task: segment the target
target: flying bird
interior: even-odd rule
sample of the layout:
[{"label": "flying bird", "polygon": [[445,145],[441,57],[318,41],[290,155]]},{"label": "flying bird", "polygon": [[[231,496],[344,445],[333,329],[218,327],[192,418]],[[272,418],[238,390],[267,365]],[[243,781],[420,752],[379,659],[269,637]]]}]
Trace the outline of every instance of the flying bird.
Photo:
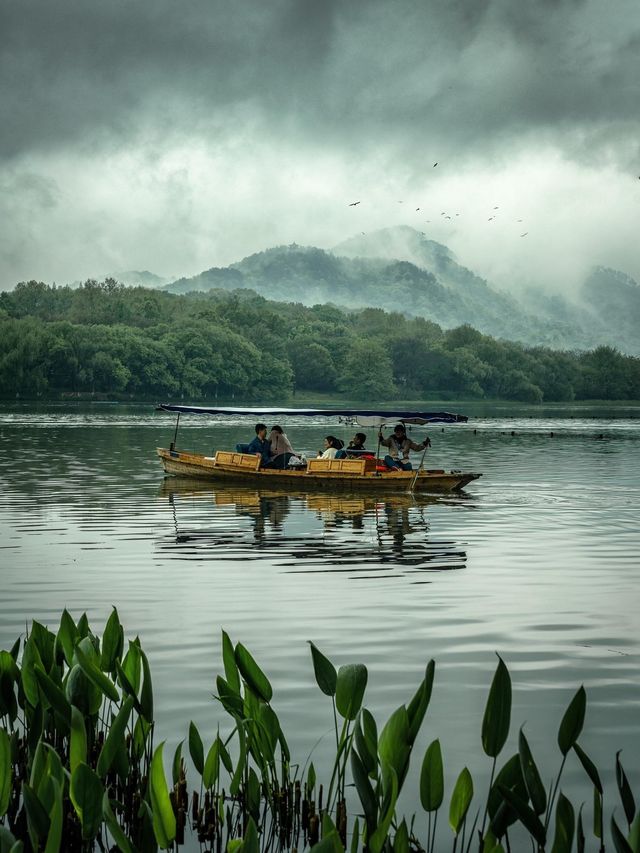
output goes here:
[{"label": "flying bird", "polygon": [[524,237],[528,235],[528,232],[526,232],[522,234],[521,233],[520,237]]},{"label": "flying bird", "polygon": [[500,208],[498,206],[493,206],[495,207],[492,209],[496,210]]},{"label": "flying bird", "polygon": [[438,164],[438,162],[436,162],[433,164],[433,168],[435,168]]},{"label": "flying bird", "polygon": [[420,210],[419,206],[417,209],[416,207],[416,212]]},{"label": "flying bird", "polygon": [[361,203],[360,201],[355,201],[357,202],[351,203],[347,206],[355,206]]},{"label": "flying bird", "polygon": [[491,221],[496,217],[492,216],[490,217],[489,217],[487,221]]},{"label": "flying bird", "polygon": [[450,220],[451,218],[451,216],[447,215],[446,214],[445,218]]}]

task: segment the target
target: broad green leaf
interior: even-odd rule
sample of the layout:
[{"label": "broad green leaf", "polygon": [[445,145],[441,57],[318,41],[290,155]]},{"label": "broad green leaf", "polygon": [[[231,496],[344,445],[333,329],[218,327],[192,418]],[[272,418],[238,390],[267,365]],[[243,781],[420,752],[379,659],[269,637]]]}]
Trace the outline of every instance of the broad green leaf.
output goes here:
[{"label": "broad green leaf", "polygon": [[360,829],[359,818],[356,817],[353,827],[351,842],[350,853],[358,853],[360,838]]},{"label": "broad green leaf", "polygon": [[594,764],[577,742],[572,746],[585,771],[600,794],[604,793],[601,782],[598,771]]},{"label": "broad green leaf", "polygon": [[79,639],[83,639],[88,636],[89,630],[89,625],[88,618],[86,612],[83,612],[77,624],[77,631]]},{"label": "broad green leaf", "polygon": [[43,669],[47,672],[51,670],[54,662],[54,653],[55,635],[51,632],[42,624],[34,620],[32,623],[30,638],[35,644],[38,650]]},{"label": "broad green leaf", "polygon": [[164,741],[154,751],[150,769],[149,788],[152,808],[154,833],[159,846],[164,849],[171,847],[176,835],[176,821],[172,806],[170,801],[163,763],[163,753]]},{"label": "broad green leaf", "polygon": [[362,664],[348,664],[339,668],[337,676],[335,701],[337,709],[343,718],[350,720],[355,719],[360,709],[366,688],[368,676],[367,668]]},{"label": "broad green leaf", "polygon": [[205,761],[202,776],[205,789],[209,789],[213,788],[217,781],[219,775],[220,757],[220,740],[217,736],[209,750]]},{"label": "broad green leaf", "polygon": [[560,792],[556,809],[555,832],[553,845],[551,853],[571,853],[575,828],[575,815],[573,807],[569,800]]},{"label": "broad green leaf", "polygon": [[4,816],[8,809],[12,787],[12,775],[11,746],[9,737],[4,728],[0,728],[0,817]]},{"label": "broad green leaf", "polygon": [[618,826],[615,820],[614,814],[612,812],[611,819],[611,834],[617,853],[633,853],[631,846]]},{"label": "broad green leaf", "polygon": [[422,682],[416,693],[407,707],[410,729],[410,743],[414,743],[423,721],[430,702],[432,692],[435,670],[435,662],[430,660],[426,668],[425,677]]},{"label": "broad green leaf", "polygon": [[469,770],[465,767],[460,774],[455,784],[450,803],[449,818],[449,823],[456,837],[460,832],[473,797],[473,782]]},{"label": "broad green leaf", "polygon": [[631,826],[628,838],[629,843],[634,853],[640,853],[640,812],[638,812]]},{"label": "broad green leaf", "polygon": [[119,750],[124,744],[127,724],[133,707],[133,701],[131,697],[127,697],[122,704],[120,709],[111,724],[100,753],[96,768],[99,777],[103,778],[107,773],[113,764]]},{"label": "broad green leaf", "polygon": [[601,840],[603,837],[603,825],[602,802],[602,797],[594,786],[593,797],[593,809],[594,813],[593,822],[593,831],[595,836]]},{"label": "broad green leaf", "polygon": [[72,618],[66,609],[64,609],[61,618],[57,636],[58,641],[63,651],[68,667],[72,666],[75,645],[78,639],[78,630]]},{"label": "broad green leaf", "polygon": [[569,751],[577,741],[582,729],[584,721],[586,709],[586,693],[582,685],[576,693],[569,705],[564,715],[559,728],[558,735],[558,745],[563,756],[566,756]]},{"label": "broad green leaf", "polygon": [[152,723],[154,714],[153,691],[151,675],[150,669],[147,657],[144,651],[140,648],[140,652],[143,674],[143,680],[140,698],[140,703],[142,707],[142,714],[148,723]]},{"label": "broad green leaf", "polygon": [[38,684],[34,669],[35,665],[38,664],[44,669],[42,661],[37,647],[31,634],[25,644],[23,653],[21,669],[21,683],[24,694],[29,703],[34,707],[38,704],[40,696]]},{"label": "broad green leaf", "polygon": [[499,662],[492,683],[486,705],[482,725],[482,743],[485,753],[491,757],[497,757],[504,745],[509,733],[511,709],[511,680],[507,668],[502,659],[498,656]]},{"label": "broad green leaf", "polygon": [[197,772],[201,775],[203,774],[204,766],[204,749],[202,740],[198,730],[194,722],[191,720],[189,727],[188,743],[190,755]]},{"label": "broad green leaf", "polygon": [[411,745],[409,741],[409,722],[407,710],[403,704],[393,713],[383,728],[379,738],[378,749],[381,763],[394,769],[400,787],[405,776],[411,749]]},{"label": "broad green leaf", "polygon": [[246,801],[249,812],[255,821],[259,822],[260,818],[261,790],[260,781],[252,766],[249,770],[248,778],[245,790],[246,792]]},{"label": "broad green leaf", "polygon": [[239,693],[234,691],[227,682],[221,676],[217,676],[216,680],[216,684],[218,692],[218,697],[221,703],[227,712],[233,716],[242,716],[244,706],[242,698]]},{"label": "broad green leaf", "polygon": [[75,655],[78,663],[86,677],[110,699],[115,702],[118,702],[120,698],[117,689],[113,683],[88,657],[82,650],[79,643],[75,650]]},{"label": "broad green leaf", "polygon": [[386,843],[390,826],[394,816],[398,793],[398,780],[392,767],[389,771],[390,780],[388,802],[386,810],[379,821],[377,826],[369,841],[369,849],[371,853],[382,853]]},{"label": "broad green leaf", "polygon": [[270,683],[267,677],[258,665],[248,650],[239,642],[235,648],[235,660],[242,677],[252,690],[267,703],[271,701],[273,691]]},{"label": "broad green leaf", "polygon": [[94,839],[101,825],[103,816],[103,800],[105,793],[104,788],[97,774],[86,763],[79,763],[72,773],[70,787],[70,797],[76,812],[81,822],[83,839],[87,841]]},{"label": "broad green leaf", "polygon": [[526,802],[513,791],[501,785],[500,790],[504,798],[516,813],[520,821],[541,847],[544,847],[546,842],[546,831],[538,816],[529,806]]},{"label": "broad green leaf", "polygon": [[70,752],[70,757],[69,755],[71,774],[80,763],[86,763],[87,759],[87,741],[84,717],[77,707],[72,706],[71,717]]},{"label": "broad green leaf", "polygon": [[140,689],[141,677],[141,649],[139,645],[133,641],[129,641],[128,650],[122,663],[122,668],[129,682],[133,689],[134,694],[138,695]]},{"label": "broad green leaf", "polygon": [[134,849],[121,827],[111,807],[108,795],[106,792],[103,798],[103,816],[108,829],[113,839],[122,853],[135,853]]},{"label": "broad green leaf", "polygon": [[222,639],[223,661],[226,679],[231,690],[237,694],[240,694],[240,679],[237,665],[235,659],[234,647],[227,633],[222,629]]},{"label": "broad green leaf", "polygon": [[90,716],[97,713],[102,703],[102,692],[87,678],[79,664],[75,663],[66,677],[65,694],[69,702],[80,710],[85,715]]},{"label": "broad green leaf", "polygon": [[422,806],[425,811],[430,812],[438,810],[443,802],[444,794],[444,781],[443,766],[440,742],[437,738],[430,744],[425,753],[420,776],[420,797]]},{"label": "broad green leaf", "polygon": [[139,716],[143,716],[143,711],[142,706],[138,698],[134,687],[129,680],[119,661],[116,660],[115,665],[115,670],[118,681],[125,695],[132,697],[134,701],[134,707]]},{"label": "broad green leaf", "polygon": [[44,853],[59,853],[62,838],[63,824],[63,814],[62,789],[57,779],[51,778],[50,783],[53,790],[53,803],[49,815],[49,819],[50,823]]},{"label": "broad green leaf", "polygon": [[180,741],[175,751],[172,766],[172,781],[174,786],[176,786],[180,779],[182,760],[182,748],[184,741]]},{"label": "broad green leaf", "polygon": [[491,830],[497,839],[503,837],[509,826],[517,820],[517,815],[511,807],[505,802],[500,789],[505,787],[511,790],[526,802],[528,798],[528,793],[522,771],[519,754],[514,754],[505,764],[498,773],[490,790],[487,805],[489,815],[491,819]]},{"label": "broad green leaf", "polygon": [[238,718],[236,718],[237,730],[240,743],[240,750],[237,763],[230,785],[230,792],[232,796],[236,796],[239,791],[241,782],[244,774],[247,751],[246,735],[243,722]]},{"label": "broad green leaf", "polygon": [[337,673],[333,665],[315,645],[312,641],[309,641],[311,651],[315,677],[318,686],[324,694],[331,697],[336,695]]},{"label": "broad green leaf", "polygon": [[243,841],[242,849],[242,853],[259,853],[260,848],[259,846],[258,835],[255,823],[252,817],[249,817],[246,830]]},{"label": "broad green leaf", "polygon": [[522,729],[520,729],[519,738],[519,754],[521,767],[528,794],[534,811],[538,815],[545,814],[547,803],[546,792],[532,754],[527,740]]},{"label": "broad green leaf", "polygon": [[368,827],[372,828],[376,826],[377,820],[378,802],[372,786],[369,780],[367,772],[356,751],[352,750],[351,755],[351,764],[353,777],[355,785],[363,810]]},{"label": "broad green leaf", "polygon": [[[0,853],[11,853],[16,848],[18,844],[22,845],[22,842],[17,842],[12,833],[4,826],[0,823]],[[20,847],[20,851],[22,851],[22,847]]]},{"label": "broad green leaf", "polygon": [[116,606],[114,606],[106,624],[102,640],[102,645],[100,663],[100,669],[104,672],[115,673],[115,662],[121,657],[123,650],[123,633]]},{"label": "broad green leaf", "polygon": [[625,772],[619,758],[620,750],[616,754],[616,782],[627,822],[630,826],[634,818],[636,810],[635,801]]},{"label": "broad green leaf", "polygon": [[33,668],[36,679],[40,688],[46,697],[49,703],[65,726],[65,729],[69,727],[71,719],[71,705],[64,694],[61,688],[47,675],[42,666],[36,663]]},{"label": "broad green leaf", "polygon": [[409,853],[410,849],[409,844],[409,836],[406,822],[403,818],[396,832],[393,843],[393,853]]},{"label": "broad green leaf", "polygon": [[38,850],[49,834],[50,823],[50,819],[32,787],[23,781],[22,786],[22,796],[27,818],[27,826],[33,849]]},{"label": "broad green leaf", "polygon": [[375,720],[369,711],[365,708],[363,708],[355,728],[354,735],[356,748],[364,767],[369,775],[374,774],[378,764],[378,737],[377,728]]},{"label": "broad green leaf", "polygon": [[585,846],[586,840],[583,825],[582,815],[583,803],[580,807],[578,814],[576,832],[576,843],[577,853],[585,853]]},{"label": "broad green leaf", "polygon": [[17,717],[18,708],[14,686],[21,681],[20,671],[11,654],[6,651],[0,651],[0,716],[8,715],[11,723],[13,723]]}]

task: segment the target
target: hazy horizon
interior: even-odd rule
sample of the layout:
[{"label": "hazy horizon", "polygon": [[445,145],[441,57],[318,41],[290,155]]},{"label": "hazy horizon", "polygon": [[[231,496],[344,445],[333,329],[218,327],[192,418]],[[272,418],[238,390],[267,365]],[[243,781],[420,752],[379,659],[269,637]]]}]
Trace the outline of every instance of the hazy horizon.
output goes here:
[{"label": "hazy horizon", "polygon": [[637,94],[640,71],[640,8],[629,0],[605,7],[593,0],[543,0],[531,7],[500,0],[393,5],[377,2],[307,4],[286,0],[269,4],[194,1],[186,11],[163,0],[130,5],[118,0],[101,7],[64,0],[52,7],[41,0],[28,0],[16,7],[5,3],[0,48],[3,114],[12,116],[0,129],[0,289],[31,278],[64,283],[119,270],[148,270],[169,279],[193,275],[276,245],[303,244],[328,249],[356,234],[405,224],[450,247],[462,263],[504,290],[535,285],[566,294],[593,265],[612,267],[640,280],[636,235],[640,212],[640,117]]}]

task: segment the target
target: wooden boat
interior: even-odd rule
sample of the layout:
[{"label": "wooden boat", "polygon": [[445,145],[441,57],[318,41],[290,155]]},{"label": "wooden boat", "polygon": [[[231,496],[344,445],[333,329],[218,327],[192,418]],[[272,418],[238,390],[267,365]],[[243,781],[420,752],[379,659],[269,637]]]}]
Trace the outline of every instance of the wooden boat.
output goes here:
[{"label": "wooden boat", "polygon": [[252,415],[256,417],[271,415],[335,416],[353,418],[361,426],[381,426],[390,422],[401,422],[410,424],[453,423],[466,421],[467,417],[446,413],[387,412],[363,410],[255,409],[217,409],[162,404],[158,409],[178,414],[173,441],[169,448],[156,448],[166,474],[216,481],[221,483],[242,482],[265,488],[288,488],[318,491],[328,490],[363,491],[375,493],[410,492],[457,492],[482,475],[477,473],[428,469],[406,471],[381,470],[382,466],[377,458],[311,459],[303,469],[288,469],[262,468],[260,456],[241,452],[217,451],[214,456],[209,456],[177,450],[176,445],[180,414],[241,415]]}]

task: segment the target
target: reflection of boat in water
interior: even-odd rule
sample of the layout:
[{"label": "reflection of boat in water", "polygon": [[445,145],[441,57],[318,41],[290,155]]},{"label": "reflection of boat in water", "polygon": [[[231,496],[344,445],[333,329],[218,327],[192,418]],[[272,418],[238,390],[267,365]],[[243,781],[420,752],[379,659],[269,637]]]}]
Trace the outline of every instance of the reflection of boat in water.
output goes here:
[{"label": "reflection of boat in water", "polygon": [[156,448],[166,474],[200,478],[220,482],[244,482],[268,488],[362,491],[374,493],[411,492],[448,492],[461,490],[470,482],[479,478],[480,474],[468,472],[423,469],[424,453],[418,470],[390,470],[376,454],[358,458],[311,459],[304,466],[283,468],[263,467],[259,455],[243,452],[217,451],[214,457],[176,450],[176,441],[180,415],[184,413],[219,415],[263,415],[334,416],[351,418],[360,425],[381,427],[388,423],[397,421],[406,424],[456,423],[467,421],[465,416],[443,412],[435,413],[376,412],[356,410],[258,409],[253,410],[197,407],[163,404],[158,408],[164,411],[178,413],[174,438],[169,448]]},{"label": "reflection of boat in water", "polygon": [[446,498],[433,496],[402,494],[379,497],[357,494],[339,494],[252,488],[232,485],[211,485],[199,480],[169,478],[162,483],[160,495],[169,499],[174,511],[175,539],[162,542],[161,548],[172,556],[185,559],[268,560],[291,571],[322,571],[377,572],[397,566],[421,571],[460,569],[466,565],[466,552],[457,542],[430,538],[426,510],[437,504],[463,507],[467,502],[461,496]]}]

